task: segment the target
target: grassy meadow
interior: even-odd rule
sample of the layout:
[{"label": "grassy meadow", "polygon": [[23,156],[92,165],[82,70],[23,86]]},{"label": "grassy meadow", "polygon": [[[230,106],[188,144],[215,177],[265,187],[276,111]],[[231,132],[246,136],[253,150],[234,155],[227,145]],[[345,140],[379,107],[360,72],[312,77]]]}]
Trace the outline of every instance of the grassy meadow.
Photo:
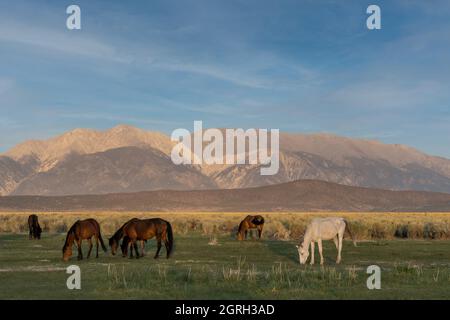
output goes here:
[{"label": "grassy meadow", "polygon": [[[118,212],[80,213],[65,212],[38,213],[44,232],[41,240],[28,241],[26,221],[29,213],[5,212],[0,214],[0,299],[248,299],[450,299],[450,243],[449,239],[450,213],[264,213],[266,222],[262,240],[235,241],[234,234],[238,224],[245,214],[229,213],[146,213]],[[62,262],[62,247],[67,229],[78,219],[93,217],[100,221],[104,242],[124,222],[133,217],[158,217],[171,221],[175,235],[175,249],[172,259],[164,259],[165,249],[161,258],[156,260],[152,258],[156,246],[154,240],[147,241],[145,258],[131,259],[100,252],[100,258],[78,261],[73,256],[69,263]],[[358,246],[354,248],[350,241],[344,241],[343,260],[340,265],[335,265],[336,249],[331,241],[324,242],[325,265],[299,265],[295,246],[308,221],[314,216],[345,216],[358,240]],[[67,290],[65,267],[74,263],[81,267],[81,290]],[[381,290],[368,290],[366,268],[373,264],[381,266]],[[87,254],[87,244],[83,243],[83,253]]]}]

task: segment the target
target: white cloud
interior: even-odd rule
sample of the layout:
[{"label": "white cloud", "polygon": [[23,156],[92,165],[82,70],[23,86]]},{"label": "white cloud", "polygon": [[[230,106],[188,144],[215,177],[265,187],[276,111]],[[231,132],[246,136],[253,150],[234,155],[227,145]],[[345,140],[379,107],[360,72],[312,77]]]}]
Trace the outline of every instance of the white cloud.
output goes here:
[{"label": "white cloud", "polygon": [[8,21],[0,21],[0,42],[7,42],[26,45],[41,48],[67,53],[73,55],[78,55],[110,60],[118,62],[126,62],[129,60],[124,57],[119,55],[116,49],[110,45],[81,33],[84,31],[58,31],[48,28],[38,27],[31,25],[12,23]]},{"label": "white cloud", "polygon": [[352,83],[343,88],[337,90],[329,95],[327,99],[331,102],[346,107],[384,109],[402,108],[406,108],[428,103],[434,99],[443,95],[446,90],[444,85],[437,82],[429,81],[414,81],[401,84],[395,82],[388,79],[376,81],[364,81],[358,84]]}]

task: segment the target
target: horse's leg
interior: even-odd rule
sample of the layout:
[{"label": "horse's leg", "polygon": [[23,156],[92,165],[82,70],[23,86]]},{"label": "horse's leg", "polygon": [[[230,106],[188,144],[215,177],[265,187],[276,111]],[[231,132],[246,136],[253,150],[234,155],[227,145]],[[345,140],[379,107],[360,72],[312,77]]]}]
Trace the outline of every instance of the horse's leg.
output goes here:
[{"label": "horse's leg", "polygon": [[138,249],[137,240],[133,245],[135,251],[136,257],[137,258],[141,257],[141,255],[139,253]]},{"label": "horse's leg", "polygon": [[323,262],[322,246],[322,239],[318,239],[318,245],[320,257],[320,264],[323,265],[324,261]]},{"label": "horse's leg", "polygon": [[89,245],[89,251],[88,249],[87,259],[91,258],[90,257],[90,256],[92,249],[93,245],[92,240],[92,238],[88,238],[87,240]]},{"label": "horse's leg", "polygon": [[99,237],[98,235],[95,237],[96,241],[96,258],[100,257],[99,256],[98,254],[99,246]]},{"label": "horse's leg", "polygon": [[137,249],[137,241],[134,237],[134,239],[130,239],[131,241],[131,246],[133,247],[135,251],[135,256],[137,260],[139,257],[139,253]]},{"label": "horse's leg", "polygon": [[248,231],[249,230],[245,230],[244,239],[245,241],[247,239]]},{"label": "horse's leg", "polygon": [[343,232],[338,234],[338,254],[336,263],[339,264],[341,261],[342,241],[343,243]]},{"label": "horse's leg", "polygon": [[30,241],[32,238],[32,233],[33,235],[32,228],[29,228],[29,237]]},{"label": "horse's leg", "polygon": [[81,246],[82,241],[81,239],[77,239],[78,253],[78,260],[82,260],[83,258]]},{"label": "horse's leg", "polygon": [[313,265],[314,263],[314,259],[315,245],[314,241],[311,241],[311,257],[310,264]]},{"label": "horse's leg", "polygon": [[130,253],[129,258],[132,259],[130,258],[134,258],[133,249],[132,243],[130,246],[130,241],[127,245],[127,250],[126,248],[127,252],[129,249]]},{"label": "horse's leg", "polygon": [[258,236],[260,240],[261,238],[263,227],[263,225],[259,225],[261,226],[258,226]]},{"label": "horse's leg", "polygon": [[158,258],[162,245],[161,240],[161,235],[157,235],[157,249],[156,253],[154,257],[155,259]]},{"label": "horse's leg", "polygon": [[339,251],[338,236],[337,234],[333,239],[335,245],[337,250]]},{"label": "horse's leg", "polygon": [[132,242],[129,238],[127,245],[127,251],[130,251],[130,255],[129,257],[130,259],[133,258],[133,247]]},{"label": "horse's leg", "polygon": [[145,249],[144,240],[141,240],[141,256],[144,257],[145,255]]}]

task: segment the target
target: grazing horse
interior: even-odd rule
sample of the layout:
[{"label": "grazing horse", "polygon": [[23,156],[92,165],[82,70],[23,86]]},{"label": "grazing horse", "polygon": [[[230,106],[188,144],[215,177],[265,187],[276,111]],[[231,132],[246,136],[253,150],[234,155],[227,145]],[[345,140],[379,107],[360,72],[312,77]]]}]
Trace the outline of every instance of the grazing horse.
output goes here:
[{"label": "grazing horse", "polygon": [[237,234],[237,239],[240,240],[245,240],[249,229],[257,229],[258,231],[258,237],[260,240],[264,224],[264,219],[261,215],[251,216],[253,215],[249,215],[243,220],[242,220],[239,226]]},{"label": "grazing horse", "polygon": [[118,248],[120,239],[124,238],[129,247],[133,246],[136,252],[136,258],[140,258],[137,248],[136,241],[141,240],[142,252],[142,256],[144,256],[144,252],[143,241],[156,237],[157,243],[157,250],[154,259],[158,258],[161,247],[161,242],[164,241],[168,259],[173,247],[173,234],[171,224],[163,219],[157,218],[152,219],[136,220],[131,220],[123,225],[109,240],[109,244],[111,247],[112,254],[114,255]]},{"label": "grazing horse", "polygon": [[333,240],[338,251],[336,263],[339,264],[341,260],[342,242],[345,230],[347,230],[352,240],[355,247],[356,247],[356,243],[350,230],[348,222],[343,218],[332,217],[328,218],[314,218],[308,226],[301,242],[300,246],[296,245],[299,255],[300,264],[305,264],[309,254],[309,245],[311,245],[311,256],[310,265],[314,264],[314,245],[317,241],[320,255],[320,264],[323,265],[322,244],[322,240]]},{"label": "grazing horse", "polygon": [[104,244],[102,237],[101,238],[100,226],[96,220],[92,219],[87,219],[85,220],[79,220],[75,222],[69,230],[63,248],[63,260],[67,262],[72,254],[72,244],[76,241],[78,249],[78,260],[82,260],[83,256],[81,246],[82,240],[87,239],[89,244],[89,249],[88,253],[87,258],[89,258],[93,247],[92,241],[92,237],[94,237],[96,242],[96,258],[98,258],[99,240],[104,252],[108,251]]},{"label": "grazing horse", "polygon": [[38,220],[38,216],[34,214],[33,214],[28,217],[29,235],[29,239],[40,239],[42,230],[39,224]]}]

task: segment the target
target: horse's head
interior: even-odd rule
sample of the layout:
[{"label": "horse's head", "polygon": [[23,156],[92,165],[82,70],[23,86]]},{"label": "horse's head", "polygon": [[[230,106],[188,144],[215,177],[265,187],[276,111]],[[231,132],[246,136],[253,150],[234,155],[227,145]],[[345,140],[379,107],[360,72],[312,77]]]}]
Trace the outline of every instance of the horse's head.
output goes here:
[{"label": "horse's head", "polygon": [[112,238],[109,239],[109,246],[111,247],[111,251],[112,255],[115,255],[118,247],[118,241],[112,237]]},{"label": "horse's head", "polygon": [[299,260],[300,264],[305,264],[309,256],[309,252],[308,247],[304,248],[302,243],[301,245],[296,245],[298,252],[299,256]]},{"label": "horse's head", "polygon": [[63,250],[62,248],[63,254],[63,260],[67,262],[72,255],[72,246],[70,246],[64,245]]}]

